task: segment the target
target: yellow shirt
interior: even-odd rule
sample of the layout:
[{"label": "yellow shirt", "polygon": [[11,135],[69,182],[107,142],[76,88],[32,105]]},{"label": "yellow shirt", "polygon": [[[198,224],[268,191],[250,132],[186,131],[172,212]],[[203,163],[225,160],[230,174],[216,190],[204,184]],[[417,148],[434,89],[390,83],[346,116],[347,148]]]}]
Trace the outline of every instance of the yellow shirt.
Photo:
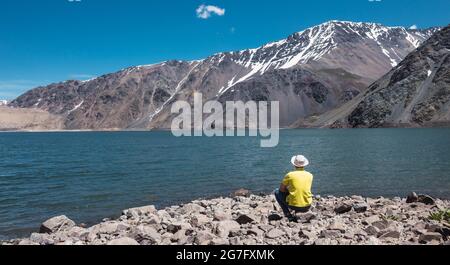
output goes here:
[{"label": "yellow shirt", "polygon": [[282,183],[288,188],[289,194],[287,198],[287,202],[290,206],[299,207],[309,207],[312,203],[312,194],[311,190],[313,181],[313,175],[306,171],[299,169],[299,170],[291,172],[287,174]]}]

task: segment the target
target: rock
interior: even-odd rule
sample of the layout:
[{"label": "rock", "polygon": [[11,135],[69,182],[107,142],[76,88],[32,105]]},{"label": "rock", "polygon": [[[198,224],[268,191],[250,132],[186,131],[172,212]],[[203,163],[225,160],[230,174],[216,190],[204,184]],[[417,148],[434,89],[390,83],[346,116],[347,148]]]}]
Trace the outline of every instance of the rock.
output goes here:
[{"label": "rock", "polygon": [[232,197],[248,197],[252,194],[251,193],[249,190],[245,189],[240,189],[232,193]]},{"label": "rock", "polygon": [[58,216],[50,219],[46,221],[42,224],[40,228],[39,233],[49,233],[47,234],[54,233],[60,231],[65,231],[75,226],[75,222],[70,219],[64,215],[60,216]]},{"label": "rock", "polygon": [[425,195],[419,195],[417,201],[417,202],[426,204],[427,205],[435,205],[435,200],[431,196]]},{"label": "rock", "polygon": [[429,243],[433,241],[438,241],[438,242],[442,239],[442,235],[440,233],[434,232],[429,232],[422,234],[419,238],[419,242],[423,244]]},{"label": "rock", "polygon": [[372,222],[372,226],[373,226],[379,229],[379,230],[383,230],[387,228],[388,226],[388,222],[383,220],[379,220],[381,221],[377,221],[373,223]]},{"label": "rock", "polygon": [[297,222],[304,223],[308,223],[312,220],[316,218],[316,214],[312,213],[313,212],[310,212],[306,213],[296,213],[295,218],[296,216]]},{"label": "rock", "polygon": [[190,222],[193,227],[199,227],[208,223],[211,221],[207,216],[200,214],[197,215],[192,217],[191,218]]},{"label": "rock", "polygon": [[283,219],[283,217],[278,214],[271,214],[268,216],[268,220],[269,222],[272,221],[278,221]]},{"label": "rock", "polygon": [[356,203],[358,204],[354,204],[353,207],[354,211],[358,213],[362,213],[367,211],[368,207],[369,206],[365,203]]},{"label": "rock", "polygon": [[272,239],[276,239],[281,237],[285,235],[285,234],[286,233],[281,230],[277,228],[274,228],[270,230],[266,235],[267,238]]},{"label": "rock", "polygon": [[143,241],[148,241],[153,244],[159,244],[161,240],[161,236],[153,227],[149,226],[139,225],[140,226],[136,227],[132,233],[134,236],[134,238],[140,242]]},{"label": "rock", "polygon": [[256,217],[249,215],[240,215],[235,221],[241,225],[250,223],[255,222],[256,218]]},{"label": "rock", "polygon": [[200,231],[202,232],[198,232],[195,238],[195,244],[200,245],[209,245],[214,238],[214,235],[210,233],[205,231]]},{"label": "rock", "polygon": [[407,196],[406,203],[414,203],[418,201],[418,195],[414,192],[411,193]]},{"label": "rock", "polygon": [[88,231],[87,229],[75,226],[76,227],[71,228],[67,233],[69,237],[75,238],[79,239],[84,240],[86,239],[89,233],[89,229]]},{"label": "rock", "polygon": [[231,219],[231,215],[228,214],[222,211],[215,211],[214,214],[214,220],[218,221],[222,221],[229,220]]},{"label": "rock", "polygon": [[222,221],[217,224],[215,230],[216,235],[217,235],[220,237],[224,238],[229,236],[230,232],[236,232],[240,230],[240,224],[235,221],[229,220],[225,220],[227,221]]},{"label": "rock", "polygon": [[328,238],[332,239],[337,238],[341,236],[341,232],[336,230],[322,230],[320,234],[321,237],[324,238]]},{"label": "rock", "polygon": [[255,227],[250,229],[247,232],[248,235],[253,235],[257,237],[260,237],[264,235],[264,231],[258,228]]},{"label": "rock", "polygon": [[30,241],[40,245],[54,245],[55,243],[55,242],[48,234],[34,233],[30,236]]},{"label": "rock", "polygon": [[383,243],[380,240],[373,236],[371,236],[367,239],[366,244],[369,245],[380,245]]},{"label": "rock", "polygon": [[173,223],[168,225],[166,230],[171,233],[174,234],[181,230],[183,225],[181,224],[180,224]]},{"label": "rock", "polygon": [[347,230],[345,225],[341,222],[334,222],[328,226],[327,229],[328,230],[336,230],[343,233]]},{"label": "rock", "polygon": [[107,243],[107,245],[139,245],[139,243],[135,240],[131,238],[127,237],[123,237],[121,238],[112,240]]},{"label": "rock", "polygon": [[205,208],[198,204],[193,203],[189,203],[180,208],[179,212],[182,214],[190,214],[199,213],[205,210]]},{"label": "rock", "polygon": [[25,240],[21,240],[18,244],[20,246],[30,246],[35,245],[39,245],[41,244],[32,241],[28,239],[23,239]]},{"label": "rock", "polygon": [[113,234],[117,232],[119,223],[117,222],[108,222],[104,223],[101,223],[92,227],[91,230],[93,232],[97,234]]},{"label": "rock", "polygon": [[395,239],[399,239],[401,234],[400,233],[399,231],[392,230],[390,231],[384,232],[380,232],[382,233],[379,238],[382,239],[391,238]]},{"label": "rock", "polygon": [[131,218],[138,219],[140,216],[153,214],[157,212],[157,210],[155,206],[151,205],[150,206],[146,206],[133,208],[125,210],[121,213],[129,218]]},{"label": "rock", "polygon": [[338,214],[343,214],[348,212],[352,210],[352,206],[347,204],[342,204],[338,206],[333,210]]},{"label": "rock", "polygon": [[379,228],[372,226],[370,226],[364,229],[364,230],[368,235],[377,236],[379,234],[380,230],[381,229],[377,229]]},{"label": "rock", "polygon": [[362,223],[366,225],[369,225],[373,223],[381,220],[379,216],[377,215],[373,215],[371,216],[370,216],[364,219],[364,221]]},{"label": "rock", "polygon": [[230,243],[230,241],[226,239],[222,238],[213,238],[215,239],[211,240],[211,244],[214,245],[229,245]]},{"label": "rock", "polygon": [[176,242],[180,245],[182,245],[186,243],[187,239],[186,232],[188,231],[184,230],[180,230],[173,235],[171,239],[172,242]]}]

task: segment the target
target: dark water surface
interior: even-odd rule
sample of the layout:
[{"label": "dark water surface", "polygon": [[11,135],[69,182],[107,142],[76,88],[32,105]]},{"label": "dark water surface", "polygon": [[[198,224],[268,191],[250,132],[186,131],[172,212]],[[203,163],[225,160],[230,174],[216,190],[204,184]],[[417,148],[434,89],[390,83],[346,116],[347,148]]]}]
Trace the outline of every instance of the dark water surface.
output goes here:
[{"label": "dark water surface", "polygon": [[256,192],[268,192],[277,187],[284,174],[291,169],[289,162],[292,155],[299,153],[305,154],[311,161],[310,171],[315,175],[314,192],[318,194],[380,196],[406,196],[411,190],[443,198],[450,198],[450,129],[433,129],[303,130],[282,130],[279,147],[266,149],[260,148],[260,139],[247,137],[230,137],[208,138],[204,137],[176,138],[169,132],[82,132],[60,133],[0,133],[0,239],[23,236],[38,228],[41,222],[53,216],[64,214],[78,222],[92,223],[107,217],[118,216],[123,209],[150,204],[160,207],[189,201],[196,198],[226,195],[242,186]]}]

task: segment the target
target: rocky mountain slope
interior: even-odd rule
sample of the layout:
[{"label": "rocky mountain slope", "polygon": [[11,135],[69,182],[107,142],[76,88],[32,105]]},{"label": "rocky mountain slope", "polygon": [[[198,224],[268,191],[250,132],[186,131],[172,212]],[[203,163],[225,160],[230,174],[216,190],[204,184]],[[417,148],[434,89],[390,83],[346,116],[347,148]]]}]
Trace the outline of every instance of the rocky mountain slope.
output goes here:
[{"label": "rocky mountain slope", "polygon": [[450,124],[450,25],[435,34],[420,47],[409,55],[396,67],[376,82],[371,85],[366,92],[359,95],[349,102],[338,108],[316,118],[298,122],[297,126],[305,125],[315,127],[362,127],[437,126]]},{"label": "rocky mountain slope", "polygon": [[4,245],[400,245],[417,245],[421,244],[440,245],[448,245],[450,234],[449,213],[450,201],[435,199],[425,195],[412,194],[407,200],[399,198],[364,198],[360,196],[344,197],[329,196],[325,197],[316,196],[311,210],[307,213],[297,214],[297,222],[291,222],[279,215],[281,211],[273,195],[269,196],[256,196],[199,200],[189,203],[157,210],[153,205],[125,210],[118,220],[108,220],[88,228],[80,226],[65,216],[59,216],[48,220],[43,223],[38,233],[33,233],[29,238],[0,242]]},{"label": "rocky mountain slope", "polygon": [[212,99],[225,100],[279,100],[281,108],[281,126],[286,127],[301,118],[323,113],[340,106],[358,95],[370,84],[386,73],[438,29],[411,30],[400,27],[385,27],[378,24],[331,21],[294,34],[283,40],[265,45],[258,48],[234,52],[220,53],[199,61],[170,61],[153,65],[134,67],[86,81],[69,81],[31,90],[10,103],[9,106],[20,108],[37,108],[63,117],[66,129],[132,129],[169,128],[171,123],[170,105],[176,100],[192,101],[193,92],[202,92],[205,100]]}]

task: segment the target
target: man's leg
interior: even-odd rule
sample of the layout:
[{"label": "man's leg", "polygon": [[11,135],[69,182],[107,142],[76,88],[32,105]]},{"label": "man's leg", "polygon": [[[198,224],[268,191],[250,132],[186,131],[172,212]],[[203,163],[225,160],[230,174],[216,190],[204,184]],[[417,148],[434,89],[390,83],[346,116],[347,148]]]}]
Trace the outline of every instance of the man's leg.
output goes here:
[{"label": "man's leg", "polygon": [[289,206],[286,200],[288,193],[283,193],[279,189],[275,190],[275,197],[277,201],[282,209],[284,214],[286,217],[290,217],[291,215],[289,208]]}]

